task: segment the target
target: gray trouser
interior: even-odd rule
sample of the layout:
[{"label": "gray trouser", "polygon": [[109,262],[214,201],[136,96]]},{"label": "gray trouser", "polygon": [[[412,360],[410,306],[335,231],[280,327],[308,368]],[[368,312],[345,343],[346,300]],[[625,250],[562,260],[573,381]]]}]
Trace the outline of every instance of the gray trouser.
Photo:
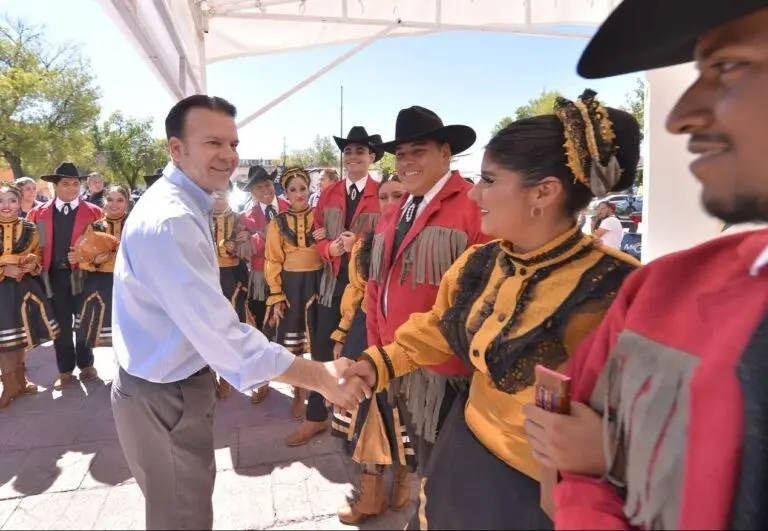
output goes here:
[{"label": "gray trouser", "polygon": [[213,420],[216,399],[214,377],[210,371],[174,383],[158,384],[133,376],[120,368],[112,386],[111,401],[118,435],[127,463],[145,497],[146,530],[212,529],[213,521],[212,497],[216,472],[214,450]]}]

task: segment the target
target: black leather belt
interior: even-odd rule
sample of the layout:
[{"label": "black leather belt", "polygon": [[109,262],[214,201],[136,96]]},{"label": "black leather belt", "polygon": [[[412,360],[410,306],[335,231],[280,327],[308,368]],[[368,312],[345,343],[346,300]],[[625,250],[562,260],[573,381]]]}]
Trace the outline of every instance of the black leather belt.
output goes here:
[{"label": "black leather belt", "polygon": [[210,367],[208,366],[206,366],[191,375],[190,377],[193,377],[209,373],[210,371]]}]

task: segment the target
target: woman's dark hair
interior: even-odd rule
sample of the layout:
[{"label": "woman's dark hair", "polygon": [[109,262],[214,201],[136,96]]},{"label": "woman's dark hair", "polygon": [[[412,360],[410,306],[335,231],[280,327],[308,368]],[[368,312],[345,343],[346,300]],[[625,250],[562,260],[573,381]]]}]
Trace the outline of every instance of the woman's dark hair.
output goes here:
[{"label": "woman's dark hair", "polygon": [[[564,145],[566,141],[565,128],[560,118],[553,114],[523,119],[513,122],[497,133],[486,146],[486,154],[503,167],[522,175],[524,186],[534,187],[546,177],[555,177],[561,181],[565,196],[564,210],[570,216],[575,216],[581,210],[587,207],[594,195],[589,187],[578,180],[568,165],[568,159]],[[640,130],[636,120],[629,113],[608,107],[607,111],[615,136],[614,145],[616,150],[615,157],[621,170],[621,176],[612,188],[613,191],[629,188],[634,180],[639,157]],[[586,135],[582,121],[581,134]],[[590,155],[585,153],[586,160],[591,161]]]},{"label": "woman's dark hair", "polygon": [[331,168],[326,168],[323,170],[323,174],[329,177],[333,182],[340,180],[339,174],[338,173],[335,169]]},{"label": "woman's dark hair", "polygon": [[294,179],[299,178],[303,180],[308,187],[311,181],[310,177],[304,169],[300,167],[290,167],[285,170],[281,178],[281,185],[284,190],[287,190],[290,184]]},{"label": "woman's dark hair", "polygon": [[132,210],[133,204],[130,191],[128,187],[122,184],[109,184],[106,190],[106,195],[116,192],[120,193],[126,200],[126,209],[125,214],[127,215]]},{"label": "woman's dark hair", "polygon": [[22,188],[17,184],[11,181],[0,181],[0,192],[10,192],[16,197],[19,202],[21,202],[23,195]]},{"label": "woman's dark hair", "polygon": [[131,196],[130,189],[129,191],[128,187],[122,184],[109,184],[105,193],[109,194],[113,192],[117,192],[121,194],[126,200],[126,201],[130,202]]},{"label": "woman's dark hair", "polygon": [[381,182],[379,183],[379,187],[389,182],[401,182],[399,177],[396,173],[392,173],[392,174],[386,176],[382,178]]},{"label": "woman's dark hair", "polygon": [[366,232],[363,238],[361,246],[358,252],[355,266],[357,267],[358,274],[367,281],[369,275],[375,231],[371,230]]}]

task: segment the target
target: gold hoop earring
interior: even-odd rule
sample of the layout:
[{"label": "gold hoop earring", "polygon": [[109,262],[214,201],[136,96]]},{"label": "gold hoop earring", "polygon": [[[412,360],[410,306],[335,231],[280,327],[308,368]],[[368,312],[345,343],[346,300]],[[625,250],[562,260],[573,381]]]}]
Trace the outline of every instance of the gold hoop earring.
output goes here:
[{"label": "gold hoop earring", "polygon": [[531,210],[530,214],[531,218],[536,219],[542,217],[543,213],[543,208],[539,207],[533,207]]}]

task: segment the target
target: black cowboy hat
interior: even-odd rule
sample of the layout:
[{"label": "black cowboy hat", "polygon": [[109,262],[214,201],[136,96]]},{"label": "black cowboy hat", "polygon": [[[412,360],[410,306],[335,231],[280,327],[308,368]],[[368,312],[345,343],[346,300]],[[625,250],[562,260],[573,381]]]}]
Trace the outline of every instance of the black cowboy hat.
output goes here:
[{"label": "black cowboy hat", "polygon": [[153,174],[144,176],[145,181],[148,189],[151,186],[160,179],[163,175],[164,168],[157,168]]},{"label": "black cowboy hat", "polygon": [[46,182],[54,183],[58,183],[61,178],[77,178],[81,180],[85,179],[88,177],[80,174],[75,164],[70,162],[62,162],[54,171],[52,174],[41,176],[41,179]]},{"label": "black cowboy hat", "polygon": [[272,174],[268,173],[264,166],[259,165],[249,167],[247,179],[244,184],[240,185],[240,189],[244,191],[248,191],[256,184],[263,181],[269,181],[274,183],[277,175],[277,170],[276,168]]},{"label": "black cowboy hat", "polygon": [[334,141],[340,150],[343,151],[348,144],[358,144],[368,146],[375,154],[374,162],[380,160],[383,155],[383,151],[379,148],[383,140],[379,134],[369,135],[364,127],[360,126],[353,126],[349,131],[347,138],[333,136]]},{"label": "black cowboy hat", "polygon": [[451,154],[455,155],[464,151],[473,145],[476,139],[476,132],[468,126],[462,125],[451,125],[445,126],[441,118],[431,110],[418,106],[413,106],[399,111],[396,124],[395,140],[382,144],[380,148],[389,153],[394,153],[397,145],[420,140],[432,139],[448,143],[451,148]]},{"label": "black cowboy hat", "polygon": [[694,58],[694,48],[699,38],[705,33],[719,26],[763,8],[768,8],[768,0],[623,0],[600,27],[587,46],[578,64],[578,74],[588,79],[602,78],[691,62]]}]

